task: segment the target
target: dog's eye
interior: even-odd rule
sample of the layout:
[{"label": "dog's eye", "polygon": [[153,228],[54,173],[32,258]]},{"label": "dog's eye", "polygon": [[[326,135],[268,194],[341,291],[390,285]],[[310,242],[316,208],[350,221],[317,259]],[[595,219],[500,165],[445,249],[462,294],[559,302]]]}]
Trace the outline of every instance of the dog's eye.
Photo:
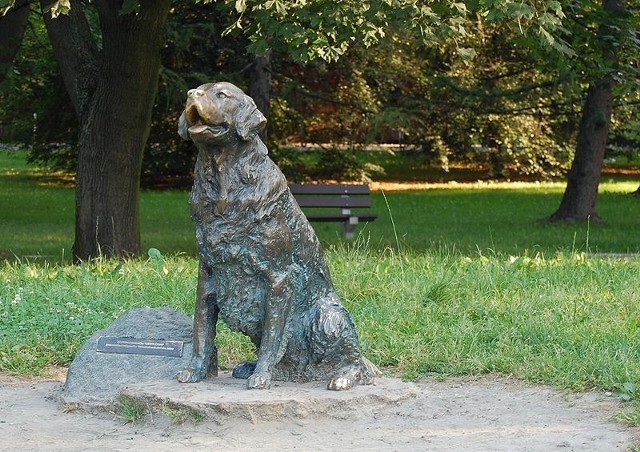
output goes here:
[{"label": "dog's eye", "polygon": [[227,92],[223,91],[220,91],[216,93],[216,97],[221,99],[228,98],[229,96]]}]

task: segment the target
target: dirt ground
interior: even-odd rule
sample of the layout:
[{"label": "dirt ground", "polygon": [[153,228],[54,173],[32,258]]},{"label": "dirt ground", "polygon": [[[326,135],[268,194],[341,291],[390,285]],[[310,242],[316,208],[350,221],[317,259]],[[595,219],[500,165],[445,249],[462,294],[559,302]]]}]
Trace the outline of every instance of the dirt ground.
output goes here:
[{"label": "dirt ground", "polygon": [[149,414],[137,423],[127,423],[115,413],[107,411],[66,410],[60,399],[64,369],[55,378],[44,380],[24,380],[0,374],[0,450],[73,451],[177,451],[181,450],[234,451],[256,450],[275,451],[295,450],[306,451],[394,451],[417,450],[440,451],[613,451],[635,450],[638,431],[615,422],[611,417],[622,409],[617,399],[609,394],[594,392],[576,394],[557,391],[543,386],[529,385],[505,376],[493,376],[476,379],[450,379],[444,382],[426,381],[412,385],[412,395],[393,402],[370,399],[355,406],[338,408],[327,414],[319,414],[312,409],[308,413],[285,417],[249,419],[231,415],[227,418],[177,424],[168,417],[159,413]]}]

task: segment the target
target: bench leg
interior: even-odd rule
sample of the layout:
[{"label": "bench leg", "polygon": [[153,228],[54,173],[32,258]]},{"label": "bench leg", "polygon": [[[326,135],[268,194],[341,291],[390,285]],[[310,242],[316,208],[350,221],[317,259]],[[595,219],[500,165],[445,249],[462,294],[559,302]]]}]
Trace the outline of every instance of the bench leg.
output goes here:
[{"label": "bench leg", "polygon": [[357,225],[359,221],[358,217],[349,217],[347,221],[342,224],[342,232],[344,238],[350,240],[354,238]]}]

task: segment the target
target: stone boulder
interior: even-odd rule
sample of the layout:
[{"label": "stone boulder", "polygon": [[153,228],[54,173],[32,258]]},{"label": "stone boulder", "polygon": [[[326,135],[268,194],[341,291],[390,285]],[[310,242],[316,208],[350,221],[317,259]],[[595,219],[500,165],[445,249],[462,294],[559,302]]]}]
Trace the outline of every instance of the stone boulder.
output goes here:
[{"label": "stone boulder", "polygon": [[[77,354],[69,368],[62,396],[65,403],[84,403],[100,405],[108,405],[112,403],[123,388],[132,383],[148,383],[175,380],[178,372],[189,365],[192,353],[192,319],[177,311],[167,308],[136,308],[126,312],[108,327],[97,332],[88,339]],[[117,353],[103,353],[97,351],[100,337],[128,338],[149,340],[182,341],[184,345],[181,357]]]}]

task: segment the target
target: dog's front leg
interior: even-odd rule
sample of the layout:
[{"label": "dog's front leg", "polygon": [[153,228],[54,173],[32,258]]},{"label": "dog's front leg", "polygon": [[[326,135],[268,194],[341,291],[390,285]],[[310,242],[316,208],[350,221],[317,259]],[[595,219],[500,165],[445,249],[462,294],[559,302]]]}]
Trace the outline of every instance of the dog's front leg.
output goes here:
[{"label": "dog's front leg", "polygon": [[216,326],[219,310],[215,298],[215,294],[211,282],[211,271],[200,263],[193,331],[193,354],[189,366],[178,373],[178,381],[185,383],[197,382],[205,378],[207,374],[217,376],[218,367],[217,356],[217,350],[215,344]]},{"label": "dog's front leg", "polygon": [[252,375],[247,379],[247,388],[252,389],[269,389],[271,382],[271,373],[274,367],[282,357],[285,352],[288,338],[292,335],[288,330],[291,326],[289,322],[289,317],[292,301],[291,278],[291,272],[287,271],[270,278],[271,287],[267,294],[264,306],[264,319],[262,335],[255,369]]}]

